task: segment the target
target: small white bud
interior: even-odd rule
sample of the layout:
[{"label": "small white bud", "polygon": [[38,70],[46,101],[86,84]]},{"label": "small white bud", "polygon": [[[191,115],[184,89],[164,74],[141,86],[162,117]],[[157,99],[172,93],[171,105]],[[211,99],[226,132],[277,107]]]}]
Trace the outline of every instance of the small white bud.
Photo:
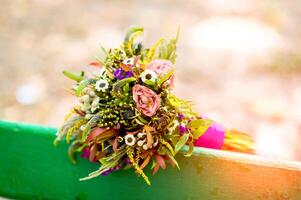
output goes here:
[{"label": "small white bud", "polygon": [[144,136],[145,135],[147,134],[145,133],[142,132],[138,133],[138,138],[140,138]]},{"label": "small white bud", "polygon": [[80,125],[80,130],[83,131],[84,131],[85,127],[83,124],[81,127]]},{"label": "small white bud", "polygon": [[83,95],[81,98],[82,101],[85,102],[85,103],[90,101],[90,96],[88,95]]},{"label": "small white bud", "polygon": [[92,90],[89,92],[89,94],[92,98],[93,97],[97,94]]},{"label": "small white bud", "polygon": [[148,149],[146,144],[145,144],[141,147],[145,150],[147,150]]},{"label": "small white bud", "polygon": [[85,117],[85,119],[89,119],[88,120],[92,118],[92,115],[90,114],[86,114]]},{"label": "small white bud", "polygon": [[145,140],[139,140],[137,143],[138,146],[142,146],[144,144]]}]

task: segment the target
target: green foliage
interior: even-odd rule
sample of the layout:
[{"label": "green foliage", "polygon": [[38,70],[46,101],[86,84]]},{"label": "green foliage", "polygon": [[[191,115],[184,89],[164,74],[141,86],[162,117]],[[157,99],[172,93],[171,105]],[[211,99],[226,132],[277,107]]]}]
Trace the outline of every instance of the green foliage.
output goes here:
[{"label": "green foliage", "polygon": [[85,79],[80,82],[79,83],[76,87],[75,92],[76,96],[81,96],[82,94],[83,89],[89,85],[93,83],[94,83],[95,85],[96,81],[95,79]]},{"label": "green foliage", "polygon": [[165,147],[163,147],[164,151],[167,155],[172,161],[179,170],[180,168],[178,163],[171,152]]},{"label": "green foliage", "polygon": [[173,75],[175,70],[173,69],[171,70],[167,73],[160,77],[159,76],[158,85],[160,86],[166,81]]},{"label": "green foliage", "polygon": [[128,30],[124,39],[123,46],[122,46],[127,55],[127,56],[132,57],[130,56],[136,55],[134,54],[138,52],[134,52],[136,48],[134,42],[136,38],[144,33],[144,29],[141,27],[133,27]]},{"label": "green foliage", "polygon": [[184,100],[171,93],[168,93],[167,95],[167,99],[170,105],[178,112],[189,115],[193,116],[197,116],[198,114],[199,113],[194,112],[191,107],[192,106],[191,102],[187,101]]},{"label": "green foliage", "polygon": [[70,160],[73,164],[76,164],[75,153],[76,152],[80,151],[81,148],[80,147],[84,144],[81,144],[79,140],[74,140],[76,141],[73,141],[71,145],[70,145],[68,149],[68,153]]},{"label": "green foliage", "polygon": [[193,154],[194,146],[193,140],[191,140],[188,145],[189,145],[189,149],[187,153],[183,156],[188,157],[189,157]]},{"label": "green foliage", "polygon": [[84,78],[84,73],[83,72],[79,75],[73,73],[68,71],[63,71],[63,74],[70,79],[78,82],[82,81],[85,77]]},{"label": "green foliage", "polygon": [[175,63],[177,57],[176,52],[176,46],[179,36],[179,28],[178,30],[175,38],[173,38],[168,41],[164,41],[164,43],[161,43],[160,47],[159,48],[159,53],[158,58],[160,59],[164,59],[169,60],[173,63]]},{"label": "green foliage", "polygon": [[163,38],[160,38],[152,47],[147,53],[145,61],[147,62],[145,63],[147,63],[154,59],[155,58],[157,49],[159,48],[161,44],[165,41]]},{"label": "green foliage", "polygon": [[87,123],[85,126],[83,131],[82,132],[81,140],[83,143],[86,139],[86,138],[90,131],[93,126],[98,125],[96,124],[100,121],[101,117],[100,115],[94,115]]},{"label": "green foliage", "polygon": [[183,134],[178,141],[175,146],[175,153],[176,153],[185,145],[189,138],[190,137],[189,134]]},{"label": "green foliage", "polygon": [[194,140],[195,139],[198,139],[201,135],[205,133],[210,126],[212,125],[213,121],[209,119],[198,119],[191,121],[188,125],[188,129],[189,127],[191,131],[193,135]]},{"label": "green foliage", "polygon": [[125,93],[128,93],[130,91],[129,84],[136,81],[136,78],[132,77],[128,78],[127,78],[120,80],[113,85],[113,87],[112,92],[113,96],[118,97],[123,97]]}]

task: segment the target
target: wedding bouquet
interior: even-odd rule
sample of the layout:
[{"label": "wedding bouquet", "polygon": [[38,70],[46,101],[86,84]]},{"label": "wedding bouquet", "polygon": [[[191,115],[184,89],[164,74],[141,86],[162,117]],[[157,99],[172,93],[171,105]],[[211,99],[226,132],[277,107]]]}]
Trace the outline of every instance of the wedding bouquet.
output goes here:
[{"label": "wedding bouquet", "polygon": [[252,141],[247,135],[237,131],[227,130],[212,120],[200,115],[192,110],[190,102],[181,99],[173,94],[176,53],[176,46],[178,35],[170,40],[160,39],[150,48],[145,47],[142,41],[137,38],[143,34],[143,28],[139,27],[129,28],[121,48],[107,49],[101,48],[102,56],[97,58],[97,62],[89,64],[100,68],[99,72],[91,77],[86,76],[84,72],[77,74],[65,71],[65,75],[76,82],[71,91],[78,99],[78,105],[74,106],[57,133],[56,143],[64,138],[70,144],[69,153],[71,160],[75,162],[74,152],[80,152],[82,157],[99,164],[99,169],[91,173],[86,177],[79,180],[86,180],[102,175],[107,175],[117,170],[132,168],[150,185],[150,180],[143,171],[149,164],[154,174],[160,169],[166,169],[168,165],[179,167],[175,157],[185,144],[190,147],[188,151],[184,152],[185,156],[191,156],[195,146],[229,150],[252,153]]}]

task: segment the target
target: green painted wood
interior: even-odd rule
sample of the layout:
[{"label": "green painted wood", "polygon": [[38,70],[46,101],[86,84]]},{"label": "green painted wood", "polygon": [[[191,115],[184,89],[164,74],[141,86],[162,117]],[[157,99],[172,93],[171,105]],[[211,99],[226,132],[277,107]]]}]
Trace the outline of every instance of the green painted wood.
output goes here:
[{"label": "green painted wood", "polygon": [[0,121],[0,196],[17,199],[136,199],[213,199],[222,200],[233,199],[252,199],[301,199],[301,164],[297,162],[278,162],[254,156],[200,148],[196,149],[192,158],[178,157],[181,170],[170,168],[165,171],[161,171],[155,176],[151,176],[152,186],[148,186],[130,170],[119,171],[106,177],[100,177],[80,183],[78,179],[85,176],[91,171],[96,169],[97,165],[80,158],[78,164],[74,165],[70,163],[67,154],[67,145],[63,144],[56,148],[52,144],[57,129],[40,126]]}]

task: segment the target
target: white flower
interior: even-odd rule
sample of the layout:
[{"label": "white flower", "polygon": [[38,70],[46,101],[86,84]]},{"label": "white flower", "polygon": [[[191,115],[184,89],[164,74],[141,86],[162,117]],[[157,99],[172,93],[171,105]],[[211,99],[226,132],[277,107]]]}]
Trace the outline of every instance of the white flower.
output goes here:
[{"label": "white flower", "polygon": [[132,67],[134,64],[134,58],[127,58],[129,59],[125,59],[121,62],[124,64],[127,66],[128,66]]},{"label": "white flower", "polygon": [[94,97],[96,95],[94,91],[92,89],[90,92],[89,90],[89,95],[90,97]]},{"label": "white flower", "polygon": [[127,58],[129,59],[124,59],[122,62],[122,64],[126,66],[128,69],[132,69],[133,67],[138,68],[140,68],[140,65],[138,61],[137,60],[135,64],[135,58]]},{"label": "white flower", "polygon": [[139,140],[137,143],[138,146],[141,146],[145,143],[146,139],[144,140]]},{"label": "white flower", "polygon": [[84,95],[80,97],[80,101],[84,103],[89,103],[90,101],[90,96],[88,95]]},{"label": "white flower", "polygon": [[176,119],[172,124],[173,125],[168,128],[169,134],[172,134],[175,130],[180,124]]},{"label": "white flower", "polygon": [[154,71],[146,69],[146,70],[142,72],[140,76],[143,82],[148,84],[150,83],[154,83],[156,80],[158,76]]},{"label": "white flower", "polygon": [[98,80],[95,85],[96,90],[99,91],[105,92],[109,87],[109,83],[105,80]]},{"label": "white flower", "polygon": [[84,103],[80,105],[82,111],[87,112],[89,112],[91,108],[91,105],[87,102]]},{"label": "white flower", "polygon": [[127,134],[124,139],[125,139],[125,141],[126,145],[131,146],[133,146],[134,145],[136,141],[135,137],[131,134]]},{"label": "white flower", "polygon": [[84,131],[85,127],[83,124],[81,127],[80,125],[80,130],[83,131]]},{"label": "white flower", "polygon": [[105,76],[106,71],[104,67],[102,67],[99,73],[101,77]]},{"label": "white flower", "polygon": [[145,144],[141,147],[145,150],[147,150],[148,149],[147,144]]},{"label": "white flower", "polygon": [[99,108],[99,104],[100,98],[98,97],[96,97],[93,101],[91,105],[91,111],[93,112]]},{"label": "white flower", "polygon": [[139,132],[137,136],[139,137],[137,138],[142,138],[142,137],[147,135],[145,134],[147,133]]},{"label": "white flower", "polygon": [[91,105],[93,106],[91,107],[95,107],[98,106],[100,99],[99,97],[95,97],[97,98],[93,98],[95,99],[93,100]]},{"label": "white flower", "polygon": [[94,116],[91,114],[86,114],[85,117],[85,119],[89,120],[90,119]]}]

